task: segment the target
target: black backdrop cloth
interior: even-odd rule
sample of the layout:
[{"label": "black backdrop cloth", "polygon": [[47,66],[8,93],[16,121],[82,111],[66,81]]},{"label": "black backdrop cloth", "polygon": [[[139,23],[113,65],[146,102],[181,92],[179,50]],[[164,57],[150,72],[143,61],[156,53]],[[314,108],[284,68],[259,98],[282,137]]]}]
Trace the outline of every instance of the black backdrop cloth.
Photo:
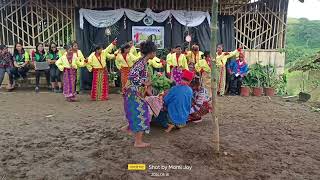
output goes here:
[{"label": "black backdrop cloth", "polygon": [[[114,38],[118,38],[118,46],[131,40],[132,36],[132,26],[144,26],[144,22],[132,22],[127,17],[124,21],[124,17],[116,23],[117,33],[112,33],[112,35],[108,37],[105,34],[106,28],[99,28],[92,26],[89,22],[84,19],[83,29],[80,29],[79,12],[79,8],[76,11],[76,38],[80,48],[86,57],[90,55],[93,50],[94,45],[100,45],[104,47],[111,43]],[[168,49],[175,46],[180,45],[186,48],[188,47],[188,43],[185,42],[185,36],[189,33],[192,37],[192,43],[198,43],[201,51],[210,51],[210,35],[211,37],[210,27],[206,19],[203,23],[196,27],[189,28],[187,29],[173,18],[172,19],[170,24],[168,20],[162,23],[154,22],[152,26],[164,26],[164,46]],[[224,44],[225,51],[231,51],[235,49],[234,26],[234,16],[218,16],[218,31],[217,35],[218,43]],[[84,88],[83,86],[90,85],[91,81],[91,76],[86,69],[82,68],[82,89]]]}]

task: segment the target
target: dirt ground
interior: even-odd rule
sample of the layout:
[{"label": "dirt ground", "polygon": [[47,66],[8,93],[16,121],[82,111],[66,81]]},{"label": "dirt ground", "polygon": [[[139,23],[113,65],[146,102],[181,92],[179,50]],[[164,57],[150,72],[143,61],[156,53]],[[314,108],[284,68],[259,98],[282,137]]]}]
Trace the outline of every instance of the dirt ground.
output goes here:
[{"label": "dirt ground", "polygon": [[[144,179],[209,180],[215,179],[219,180],[264,179],[288,179],[292,180],[311,179],[320,179],[320,114],[301,104],[283,101],[279,98],[255,97],[244,98],[240,97],[223,97],[218,99],[221,142],[221,154],[214,154],[212,140],[212,125],[208,116],[202,123],[188,125],[188,127],[175,131],[170,134],[165,134],[162,128],[153,125],[150,135],[146,135],[145,141],[153,143],[150,149],[133,149],[133,138],[119,131],[120,126],[125,125],[121,97],[117,95],[111,95],[111,100],[104,102],[91,102],[88,95],[79,95],[80,102],[72,103],[67,103],[61,94],[44,92],[37,94],[31,91],[21,91],[10,93],[1,91],[0,98],[0,179],[107,179],[140,180]],[[149,165],[167,167],[171,165],[192,166],[191,170],[182,169],[158,170],[149,169]],[[126,166],[130,163],[143,163],[147,165],[147,171],[128,171]]]}]

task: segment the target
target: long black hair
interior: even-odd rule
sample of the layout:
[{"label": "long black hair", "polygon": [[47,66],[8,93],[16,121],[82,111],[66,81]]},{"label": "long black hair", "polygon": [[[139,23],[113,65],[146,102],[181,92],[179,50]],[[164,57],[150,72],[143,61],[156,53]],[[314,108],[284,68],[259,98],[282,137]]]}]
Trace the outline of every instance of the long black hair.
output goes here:
[{"label": "long black hair", "polygon": [[15,56],[19,54],[18,50],[16,48],[17,45],[21,45],[22,47],[21,51],[23,55],[25,51],[21,42],[17,42],[14,47],[14,51],[13,55]]},{"label": "long black hair", "polygon": [[141,53],[145,55],[149,54],[150,53],[155,52],[157,51],[157,47],[154,42],[150,41],[144,41],[146,42],[142,42],[140,45]]},{"label": "long black hair", "polygon": [[[52,54],[57,54],[59,51],[57,47],[57,44],[53,42],[51,44],[50,42],[49,49],[49,53]],[[54,51],[52,50],[52,46],[55,45],[56,46],[56,50]]]},{"label": "long black hair", "polygon": [[42,52],[39,52],[38,48],[41,44],[43,47],[44,48],[44,44],[42,43],[38,43],[36,46],[36,52],[34,53],[38,54],[42,53],[44,56],[45,53],[45,51],[43,48]]},{"label": "long black hair", "polygon": [[125,49],[130,49],[131,47],[129,43],[127,43],[125,44],[120,47],[121,54],[122,53],[126,52],[125,51]]}]

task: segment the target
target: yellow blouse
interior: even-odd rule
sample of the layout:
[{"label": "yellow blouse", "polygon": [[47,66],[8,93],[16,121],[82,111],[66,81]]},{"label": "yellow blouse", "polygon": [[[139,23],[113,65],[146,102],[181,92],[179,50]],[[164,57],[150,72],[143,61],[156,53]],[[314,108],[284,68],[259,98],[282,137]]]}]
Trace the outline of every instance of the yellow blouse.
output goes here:
[{"label": "yellow blouse", "polygon": [[138,53],[135,46],[132,46],[130,49],[129,53],[131,53],[135,56],[138,56]]},{"label": "yellow blouse", "polygon": [[188,63],[195,63],[200,62],[198,61],[202,58],[201,57],[204,53],[200,51],[197,53],[196,54],[191,51],[188,51],[187,54]]},{"label": "yellow blouse", "polygon": [[182,68],[182,69],[186,69],[189,70],[188,67],[187,59],[186,58],[184,54],[180,54],[179,58],[177,61],[176,54],[177,53],[175,53],[170,56],[170,57],[167,61],[167,73],[170,73],[171,70],[170,66],[176,67],[178,66]]},{"label": "yellow blouse", "polygon": [[124,58],[122,54],[123,53],[118,53],[115,60],[116,67],[117,67],[120,71],[122,67],[132,67],[135,62],[140,58],[139,56],[135,56],[131,53],[128,53],[126,59],[126,61]]},{"label": "yellow blouse", "polygon": [[171,57],[171,55],[174,53],[169,53],[166,57],[167,62]]},{"label": "yellow blouse", "polygon": [[70,64],[67,58],[67,54],[64,54],[63,56],[58,59],[55,63],[59,70],[62,71],[65,69],[63,68],[71,68],[78,69],[80,67],[84,67],[85,65],[84,59],[82,60],[76,56],[73,56],[72,61]]},{"label": "yellow blouse", "polygon": [[154,57],[154,58],[149,60],[148,63],[148,65],[154,68],[163,68],[163,64],[162,64],[160,59],[158,57]]},{"label": "yellow blouse", "polygon": [[216,56],[217,54],[216,60],[216,64],[218,67],[222,67],[226,65],[226,63],[230,58],[239,56],[239,51],[237,50],[230,52],[227,54],[224,53],[226,52],[222,52],[221,56],[220,54],[219,56],[217,52]]},{"label": "yellow blouse", "polygon": [[202,59],[198,61],[199,62],[195,64],[195,69],[198,73],[199,72],[203,69],[204,71],[209,73],[210,71],[211,73],[211,69],[208,64],[206,60],[204,59]]},{"label": "yellow blouse", "polygon": [[[91,54],[88,58],[88,63],[86,65],[87,69],[91,72],[93,68],[105,68],[106,66],[106,62],[107,58],[110,59],[114,59],[115,55],[114,54],[110,54],[112,50],[115,46],[112,44],[110,44],[107,48],[103,50],[99,58],[95,55],[95,52],[91,53]],[[99,61],[100,59],[100,63]]]}]

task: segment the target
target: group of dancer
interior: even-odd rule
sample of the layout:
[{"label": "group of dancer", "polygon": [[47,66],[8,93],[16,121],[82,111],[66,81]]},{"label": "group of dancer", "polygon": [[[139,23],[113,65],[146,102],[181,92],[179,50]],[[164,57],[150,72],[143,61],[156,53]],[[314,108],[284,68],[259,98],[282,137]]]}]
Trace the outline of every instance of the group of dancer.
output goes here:
[{"label": "group of dancer", "polygon": [[[248,66],[244,59],[244,55],[240,47],[232,52],[223,52],[223,46],[218,44],[216,60],[212,60],[209,52],[201,52],[198,45],[194,44],[190,51],[183,51],[181,45],[171,49],[165,60],[156,57],[157,46],[152,42],[148,41],[144,42],[139,45],[140,51],[138,52],[135,46],[130,42],[126,43],[116,50],[117,40],[115,40],[104,49],[100,46],[95,46],[93,51],[88,58],[85,58],[75,42],[69,45],[65,46],[65,52],[61,53],[57,48],[56,43],[51,44],[47,53],[44,50],[44,45],[40,43],[36,46],[36,51],[29,54],[22,46],[19,42],[15,46],[13,55],[10,54],[5,45],[0,45],[0,86],[5,72],[9,74],[10,83],[7,89],[13,89],[18,78],[27,79],[27,73],[32,66],[34,62],[47,62],[50,68],[45,70],[35,70],[36,74],[36,83],[35,92],[39,91],[40,76],[43,72],[52,91],[59,93],[62,91],[67,101],[72,102],[76,101],[76,95],[80,88],[80,68],[86,67],[93,75],[91,94],[91,99],[96,101],[101,100],[108,100],[109,97],[107,64],[107,60],[114,61],[121,74],[121,82],[125,114],[129,124],[122,129],[135,135],[135,140],[134,147],[148,147],[150,144],[143,142],[142,137],[145,132],[149,132],[151,119],[159,123],[169,132],[175,128],[180,128],[184,126],[189,122],[200,122],[202,117],[210,111],[211,90],[210,92],[211,82],[211,63],[216,63],[219,71],[219,75],[218,94],[222,96],[225,94],[226,79],[226,73],[232,76],[230,85],[232,90],[230,94],[239,94],[239,84],[241,87],[241,81],[248,71]],[[158,71],[164,70],[163,74],[172,80],[175,85],[168,90],[156,95],[152,94],[152,85],[150,75],[150,69]],[[226,67],[227,60],[234,57],[240,57],[235,61],[233,61]],[[63,80],[59,77],[63,74]]]}]

